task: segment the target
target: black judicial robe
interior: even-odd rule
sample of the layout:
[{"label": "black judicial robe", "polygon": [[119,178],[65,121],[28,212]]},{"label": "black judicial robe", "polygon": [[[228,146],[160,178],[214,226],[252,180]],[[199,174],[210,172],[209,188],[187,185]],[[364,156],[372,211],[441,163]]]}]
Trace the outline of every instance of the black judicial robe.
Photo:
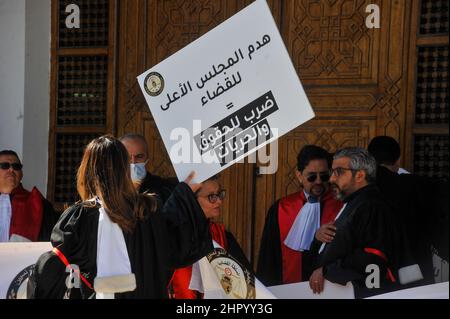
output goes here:
[{"label": "black judicial robe", "polygon": [[152,193],[156,194],[161,202],[165,203],[170,196],[175,187],[177,186],[178,182],[175,178],[163,178],[156,175],[153,175],[150,173],[148,171],[146,176],[139,187],[138,192],[141,193]]},{"label": "black judicial robe", "polygon": [[50,240],[52,230],[58,220],[60,216],[54,209],[52,205],[48,200],[44,198],[43,203],[43,217],[40,231],[38,237],[37,241],[41,242]]},{"label": "black judicial robe", "polygon": [[448,219],[449,215],[448,198],[448,183],[435,179],[409,174],[397,174],[380,165],[377,169],[377,184],[380,190],[393,206],[393,212],[399,227],[402,227],[405,232],[405,238],[410,248],[410,254],[409,259],[420,265],[424,280],[414,283],[414,285],[430,284],[434,283],[434,273],[432,259],[432,246],[436,249],[441,257],[448,260],[448,249],[449,235]]},{"label": "black judicial robe", "polygon": [[278,212],[279,200],[270,207],[266,217],[264,228],[261,240],[257,270],[257,276],[262,283],[267,286],[279,285],[283,284],[283,278],[282,253],[280,248],[281,244],[278,216]]},{"label": "black judicial robe", "polygon": [[[139,220],[132,234],[123,232],[131,265],[131,271],[135,274],[137,287],[135,291],[115,294],[115,298],[121,299],[138,298],[168,298],[167,286],[174,269],[191,264],[208,253],[213,249],[207,220],[193,193],[187,184],[181,182],[175,189],[165,205],[160,211],[148,214],[144,220]],[[77,204],[66,210],[63,214],[55,227],[51,237],[52,245],[58,248],[66,257],[69,263],[78,265],[82,274],[92,285],[96,274],[97,237],[99,212],[97,207],[90,208]],[[42,255],[37,262],[28,282],[28,298],[63,298],[66,292],[65,280],[68,274],[65,270],[65,266],[54,253],[49,252]],[[89,298],[93,292],[83,282],[80,289],[71,289],[70,298]]]},{"label": "black judicial robe", "polygon": [[[334,240],[326,246],[318,257],[317,268],[322,267],[325,279],[343,285],[351,281],[354,287],[356,298],[363,298],[371,295],[383,293],[396,289],[396,285],[389,281],[387,274],[388,266],[394,273],[398,266],[399,241],[395,224],[392,219],[391,209],[375,185],[368,185],[352,194],[346,199],[347,205],[335,223],[337,228]],[[365,267],[370,264],[375,264],[379,266],[380,272],[380,289],[368,289],[364,283],[368,274]],[[375,249],[387,257],[387,261],[378,255],[366,252],[365,248]],[[312,250],[318,251],[321,245],[320,241],[314,240]]]}]

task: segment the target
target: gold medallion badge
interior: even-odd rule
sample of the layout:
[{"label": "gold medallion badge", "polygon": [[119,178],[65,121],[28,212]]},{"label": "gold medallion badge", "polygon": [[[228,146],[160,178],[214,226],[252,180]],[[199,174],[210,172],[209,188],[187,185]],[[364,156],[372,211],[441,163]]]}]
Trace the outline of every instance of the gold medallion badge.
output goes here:
[{"label": "gold medallion badge", "polygon": [[255,278],[253,273],[244,267],[235,259],[222,248],[215,248],[214,251],[206,256],[217,276],[225,293],[231,298],[236,299],[255,299],[256,295],[255,288]]},{"label": "gold medallion badge", "polygon": [[150,72],[145,78],[144,83],[144,87],[146,92],[151,96],[157,96],[163,91],[164,87],[164,80],[162,76],[159,73],[155,72]]}]

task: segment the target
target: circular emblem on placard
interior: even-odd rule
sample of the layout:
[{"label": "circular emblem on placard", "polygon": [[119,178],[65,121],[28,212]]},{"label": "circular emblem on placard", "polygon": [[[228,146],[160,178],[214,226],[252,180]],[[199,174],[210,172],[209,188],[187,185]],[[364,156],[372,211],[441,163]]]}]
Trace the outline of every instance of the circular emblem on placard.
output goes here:
[{"label": "circular emblem on placard", "polygon": [[151,96],[157,96],[163,91],[164,87],[164,80],[162,76],[159,73],[155,72],[150,72],[145,78],[144,83],[144,87],[147,93]]},{"label": "circular emblem on placard", "polygon": [[206,256],[217,276],[224,291],[230,298],[237,299],[255,299],[256,294],[255,289],[255,278],[252,272],[251,272],[244,267],[235,259],[222,248],[215,248],[214,251]]},{"label": "circular emblem on placard", "polygon": [[27,286],[28,280],[34,268],[34,264],[32,264],[24,269],[18,273],[12,281],[7,291],[6,298],[7,299],[26,299]]}]

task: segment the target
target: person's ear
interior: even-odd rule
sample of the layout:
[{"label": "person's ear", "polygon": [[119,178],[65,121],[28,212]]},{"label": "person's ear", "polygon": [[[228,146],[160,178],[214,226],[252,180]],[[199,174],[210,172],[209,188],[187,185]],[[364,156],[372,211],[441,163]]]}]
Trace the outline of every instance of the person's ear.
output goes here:
[{"label": "person's ear", "polygon": [[394,169],[396,173],[399,169],[400,167],[400,166],[400,158],[398,159],[397,160],[394,164]]},{"label": "person's ear", "polygon": [[295,172],[297,179],[302,187],[303,187],[303,177],[302,172],[300,172],[297,168]]},{"label": "person's ear", "polygon": [[359,183],[363,182],[366,178],[366,172],[362,170],[358,170],[355,175],[355,180]]}]

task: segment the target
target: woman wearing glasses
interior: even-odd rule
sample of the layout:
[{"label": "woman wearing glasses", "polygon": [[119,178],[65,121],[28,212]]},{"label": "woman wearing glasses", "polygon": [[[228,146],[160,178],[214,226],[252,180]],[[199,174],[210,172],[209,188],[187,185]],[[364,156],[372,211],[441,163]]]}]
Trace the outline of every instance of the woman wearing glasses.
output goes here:
[{"label": "woman wearing glasses", "polygon": [[[209,227],[212,239],[227,251],[245,267],[250,270],[251,266],[241,248],[234,237],[230,232],[226,231],[224,225],[215,222],[219,217],[221,213],[221,207],[226,194],[218,181],[218,177],[215,176],[202,183],[202,187],[196,192],[197,199],[206,217],[210,220]],[[172,278],[170,288],[170,293],[173,298],[178,299],[197,299],[202,298],[202,294],[197,291],[189,289],[192,272],[192,265],[188,267],[177,269]]]}]

